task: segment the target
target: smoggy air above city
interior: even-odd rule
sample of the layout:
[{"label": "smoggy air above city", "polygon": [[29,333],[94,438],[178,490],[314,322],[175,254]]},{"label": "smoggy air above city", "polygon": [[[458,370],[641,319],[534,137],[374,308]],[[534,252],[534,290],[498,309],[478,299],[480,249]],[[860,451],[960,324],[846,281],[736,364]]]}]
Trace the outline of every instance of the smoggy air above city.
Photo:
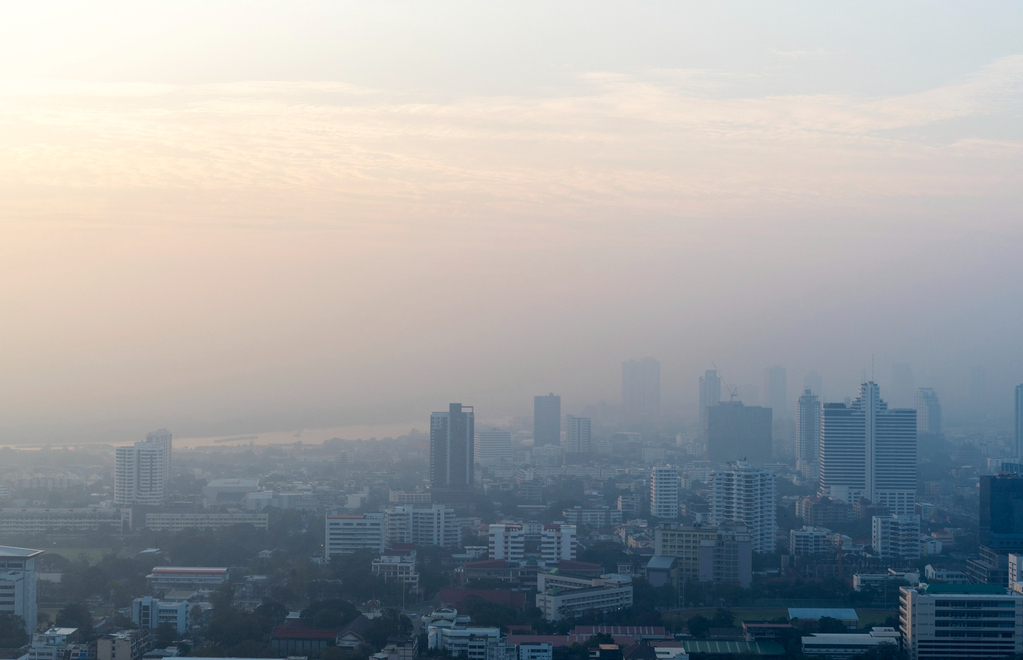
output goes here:
[{"label": "smoggy air above city", "polygon": [[54,2],[0,6],[0,660],[159,660],[175,657],[298,660],[709,660],[737,657],[916,660],[1023,659],[1023,8],[1019,3],[603,2]]}]

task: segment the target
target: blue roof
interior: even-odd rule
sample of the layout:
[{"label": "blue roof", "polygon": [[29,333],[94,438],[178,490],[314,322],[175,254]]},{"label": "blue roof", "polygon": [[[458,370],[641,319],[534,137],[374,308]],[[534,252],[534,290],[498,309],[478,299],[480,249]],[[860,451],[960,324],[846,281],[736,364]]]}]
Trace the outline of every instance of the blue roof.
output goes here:
[{"label": "blue roof", "polygon": [[827,617],[843,621],[858,621],[858,616],[854,608],[788,608],[788,614],[790,619],[810,619],[819,620],[820,618]]}]

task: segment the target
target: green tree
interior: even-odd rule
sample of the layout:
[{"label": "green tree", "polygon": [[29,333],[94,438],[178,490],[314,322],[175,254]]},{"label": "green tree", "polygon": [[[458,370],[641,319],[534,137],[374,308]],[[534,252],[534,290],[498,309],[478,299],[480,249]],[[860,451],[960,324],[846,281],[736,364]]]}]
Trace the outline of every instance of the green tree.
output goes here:
[{"label": "green tree", "polygon": [[176,627],[172,624],[167,622],[163,622],[158,625],[154,632],[154,643],[157,648],[165,648],[173,644],[178,635]]},{"label": "green tree", "polygon": [[55,622],[57,626],[64,627],[77,628],[80,639],[84,641],[90,641],[94,636],[92,623],[93,619],[91,612],[85,604],[80,602],[75,602],[67,605],[59,611],[56,617]]},{"label": "green tree", "polygon": [[0,616],[0,648],[14,649],[19,648],[27,644],[29,640],[29,636],[25,629],[25,623],[21,617],[10,613],[2,613]]},{"label": "green tree", "polygon": [[713,617],[711,620],[711,627],[716,628],[729,628],[734,627],[734,615],[729,610],[722,608],[717,608]]},{"label": "green tree", "polygon": [[820,617],[818,624],[818,632],[823,633],[847,633],[849,628],[840,620],[830,617]]},{"label": "green tree", "polygon": [[711,622],[705,617],[701,615],[696,615],[689,618],[687,622],[687,628],[692,635],[698,638],[705,638],[711,627]]}]

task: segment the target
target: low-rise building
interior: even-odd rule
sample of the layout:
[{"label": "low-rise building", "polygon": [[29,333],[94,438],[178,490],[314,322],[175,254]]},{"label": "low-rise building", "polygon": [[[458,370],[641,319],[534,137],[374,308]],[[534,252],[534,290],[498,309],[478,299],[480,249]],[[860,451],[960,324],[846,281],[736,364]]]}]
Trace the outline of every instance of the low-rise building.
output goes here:
[{"label": "low-rise building", "polygon": [[792,529],[789,534],[789,554],[796,556],[811,556],[834,551],[834,544],[830,542],[829,538],[832,533],[830,529],[822,527],[805,526],[799,530]]},{"label": "low-rise building", "polygon": [[76,628],[62,627],[52,627],[45,632],[33,634],[27,657],[27,660],[76,660],[81,657],[83,650],[88,656],[88,648],[86,644],[84,649],[77,647],[78,632]]},{"label": "low-rise building", "polygon": [[633,588],[630,576],[605,575],[595,579],[575,578],[549,573],[538,573],[537,581],[536,607],[542,611],[545,621],[556,621],[568,616],[576,616],[588,612],[609,612],[631,607],[633,603]]},{"label": "low-rise building", "polygon": [[892,515],[882,516],[872,516],[872,544],[874,552],[877,556],[884,558],[896,557],[909,560],[914,560],[920,558],[920,517],[914,514]]},{"label": "low-rise building", "polygon": [[174,590],[212,591],[229,581],[229,569],[225,567],[193,567],[159,566],[153,568],[151,573],[147,577],[147,582],[150,589],[155,592],[168,592]]},{"label": "low-rise building", "polygon": [[386,555],[374,560],[371,569],[373,574],[386,580],[393,580],[403,582],[411,591],[418,591],[419,585],[419,574],[416,568],[416,556],[414,552],[410,555]]},{"label": "low-rise building", "polygon": [[187,601],[162,601],[151,596],[132,599],[132,621],[142,629],[154,629],[165,623],[172,625],[179,634],[184,634],[188,628],[188,624],[190,605]]},{"label": "low-rise building", "polygon": [[888,646],[898,649],[901,636],[899,632],[893,628],[887,627],[875,627],[868,633],[858,634],[852,633],[846,634],[818,633],[801,637],[803,655],[814,657],[825,657],[835,660],[848,660],[877,649],[883,646]]},{"label": "low-rise building", "polygon": [[501,637],[500,628],[466,627],[451,627],[436,625],[430,625],[427,631],[428,645],[431,650],[442,650],[455,657],[463,655],[469,660],[516,660],[516,648]]},{"label": "low-rise building", "polygon": [[962,571],[954,568],[940,567],[929,564],[925,567],[924,580],[929,583],[962,584],[969,584],[970,581],[967,575]]},{"label": "low-rise building", "polygon": [[170,532],[179,532],[187,529],[208,530],[214,530],[226,528],[238,525],[250,525],[258,529],[268,530],[268,513],[237,512],[181,513],[151,512],[145,514],[145,527],[153,531]]},{"label": "low-rise building", "polygon": [[33,536],[47,534],[81,534],[105,531],[118,534],[129,530],[131,526],[131,509],[95,506],[79,508],[0,508],[0,536],[7,537]]},{"label": "low-rise building", "polygon": [[97,641],[97,660],[141,660],[145,653],[152,648],[151,638],[147,630],[127,630],[100,637]]},{"label": "low-rise building", "polygon": [[553,660],[553,644],[542,642],[527,642],[518,645],[518,660]]},{"label": "low-rise building", "polygon": [[326,516],[326,534],[324,547],[325,557],[328,561],[335,555],[349,554],[361,549],[370,549],[380,553],[384,552],[385,542],[385,520],[383,514],[377,513],[365,514],[332,514]]}]

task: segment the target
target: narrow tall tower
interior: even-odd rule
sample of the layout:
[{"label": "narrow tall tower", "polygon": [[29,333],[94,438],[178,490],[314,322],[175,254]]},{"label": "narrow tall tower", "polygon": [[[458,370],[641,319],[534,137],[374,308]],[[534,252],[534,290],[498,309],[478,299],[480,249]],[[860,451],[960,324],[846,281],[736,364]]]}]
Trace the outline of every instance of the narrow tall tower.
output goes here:
[{"label": "narrow tall tower", "polygon": [[819,452],[821,437],[821,408],[819,397],[812,392],[811,388],[807,387],[797,402],[798,431],[797,440],[797,467],[807,479],[819,479]]},{"label": "narrow tall tower", "polygon": [[431,414],[430,465],[430,482],[432,491],[455,491],[460,492],[471,491],[474,486],[474,411],[472,406],[464,406],[459,403],[451,403],[447,412],[435,412]]}]

